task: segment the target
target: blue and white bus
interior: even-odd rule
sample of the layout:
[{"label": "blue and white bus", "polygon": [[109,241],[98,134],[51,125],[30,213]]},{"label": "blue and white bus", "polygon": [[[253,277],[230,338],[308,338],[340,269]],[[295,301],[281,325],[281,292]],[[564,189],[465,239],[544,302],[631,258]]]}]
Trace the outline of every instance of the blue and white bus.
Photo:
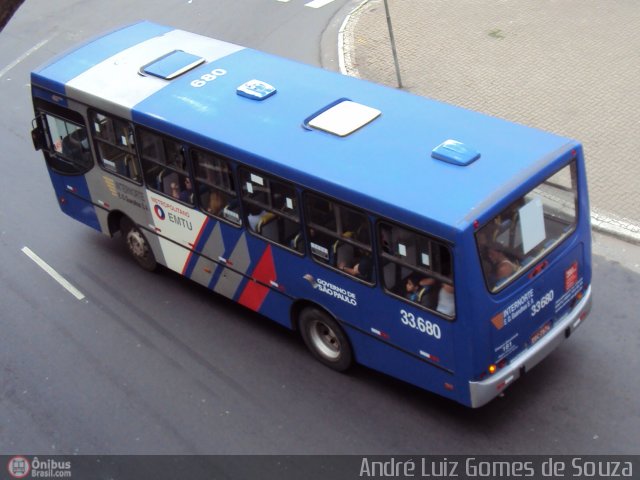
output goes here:
[{"label": "blue and white bus", "polygon": [[325,365],[341,372],[356,362],[472,407],[482,407],[567,339],[589,313],[591,301],[591,240],[587,186],[582,147],[576,141],[202,36],[145,21],[96,38],[31,73],[35,117],[32,134],[36,149],[42,149],[60,209],[69,216],[109,236],[121,235],[132,257],[148,271],[162,265],[299,333],[312,354]]}]

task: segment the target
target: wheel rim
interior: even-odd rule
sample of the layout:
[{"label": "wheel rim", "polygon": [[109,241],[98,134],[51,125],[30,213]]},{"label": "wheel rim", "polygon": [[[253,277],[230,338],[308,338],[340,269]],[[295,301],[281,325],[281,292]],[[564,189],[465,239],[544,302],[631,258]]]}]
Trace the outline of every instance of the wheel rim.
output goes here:
[{"label": "wheel rim", "polygon": [[145,258],[148,251],[148,247],[146,241],[140,232],[136,230],[132,230],[128,232],[127,239],[127,244],[132,254],[136,257],[141,258]]},{"label": "wheel rim", "polygon": [[310,328],[310,340],[317,351],[325,358],[329,360],[334,361],[340,357],[341,351],[341,347],[340,342],[336,334],[328,325],[321,321],[314,320]]}]

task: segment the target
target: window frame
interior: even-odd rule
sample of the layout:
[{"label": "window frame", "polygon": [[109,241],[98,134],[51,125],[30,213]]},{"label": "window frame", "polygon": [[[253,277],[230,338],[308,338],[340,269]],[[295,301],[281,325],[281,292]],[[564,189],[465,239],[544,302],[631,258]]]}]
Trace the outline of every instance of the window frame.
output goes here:
[{"label": "window frame", "polygon": [[[379,275],[381,279],[380,283],[385,294],[402,301],[414,307],[419,308],[431,314],[450,322],[456,321],[457,315],[457,296],[455,292],[454,259],[454,245],[450,242],[414,228],[380,216],[376,223],[377,255],[379,266]],[[440,289],[444,283],[454,286],[454,302],[455,310],[453,316],[448,315],[437,310],[437,305],[433,308],[414,301],[388,288],[385,281],[384,268],[389,262],[411,271],[410,275],[417,274],[434,279],[440,283]],[[434,244],[447,251],[449,256],[450,277],[430,269],[422,269],[383,250],[383,245],[381,231],[384,224],[389,227],[398,228],[415,236],[424,238],[430,243],[429,254],[432,259]],[[404,283],[409,277],[400,279],[400,288],[404,288]]]},{"label": "window frame", "polygon": [[[86,120],[81,113],[43,100],[37,99],[35,106],[36,118],[42,129],[45,133],[46,147],[42,149],[46,152],[47,165],[57,174],[65,176],[79,176],[84,175],[95,167],[96,161],[90,146],[88,148],[89,162],[85,165],[81,166],[71,158],[56,150],[47,116],[76,126],[83,130],[88,142],[89,140],[89,129],[86,124]],[[59,162],[70,167],[74,171],[64,171],[56,166],[54,162]]]},{"label": "window frame", "polygon": [[[137,138],[135,125],[132,121],[124,119],[116,115],[95,109],[89,109],[87,113],[89,121],[89,127],[88,131],[90,132],[96,156],[96,162],[103,171],[123,179],[140,186],[143,185],[143,174],[141,162],[137,149]],[[118,123],[125,124],[128,129],[127,135],[134,140],[133,146],[127,145],[130,148],[125,148],[117,143],[112,142],[99,136],[95,129],[97,120],[94,115],[100,115],[110,120],[112,124]],[[120,173],[105,166],[101,153],[100,145],[105,145],[113,149],[117,149],[125,155],[130,155],[133,162],[139,173],[139,181],[134,177]],[[113,135],[115,140],[116,132],[114,128]]]},{"label": "window frame", "polygon": [[[531,268],[538,264],[541,260],[549,255],[574,234],[577,229],[581,214],[579,202],[580,194],[580,185],[577,159],[573,158],[546,176],[542,181],[536,182],[534,186],[501,209],[497,214],[492,214],[489,219],[475,230],[473,237],[476,248],[477,257],[480,264],[483,281],[488,292],[492,295],[498,294],[527,274]],[[573,192],[573,203],[574,213],[571,228],[558,238],[543,251],[537,254],[524,264],[518,266],[514,273],[507,278],[494,282],[493,286],[490,285],[489,278],[483,264],[485,257],[483,253],[483,248],[488,248],[488,245],[481,245],[479,237],[483,232],[494,220],[530,195],[547,182],[560,190]],[[569,189],[561,185],[554,184],[548,181],[565,169],[569,169],[570,176],[573,188]]]},{"label": "window frame", "polygon": [[[238,166],[236,179],[238,183],[238,192],[241,208],[242,224],[246,231],[257,237],[287,250],[301,257],[305,256],[306,252],[305,246],[306,242],[303,243],[303,248],[298,250],[284,243],[272,239],[256,231],[250,224],[248,220],[249,210],[248,205],[260,208],[268,213],[273,213],[276,217],[273,221],[278,221],[277,217],[281,217],[298,225],[299,229],[298,234],[304,238],[304,227],[299,190],[299,186],[294,182],[280,178],[279,176],[269,173],[248,165],[240,163]],[[293,215],[273,207],[273,192],[271,186],[271,182],[275,182],[283,185],[291,189],[297,206],[297,215]],[[259,176],[263,180],[269,181],[269,187],[266,192],[268,196],[269,204],[265,204],[252,198],[245,197],[245,173],[252,182],[252,175]]]},{"label": "window frame", "polygon": [[[305,220],[304,225],[305,229],[306,241],[311,257],[313,261],[323,266],[339,273],[351,279],[370,287],[375,287],[378,282],[378,275],[376,275],[375,254],[375,245],[373,241],[373,231],[369,213],[365,209],[359,208],[345,202],[336,199],[328,195],[311,190],[304,190],[302,197],[302,203]],[[367,280],[351,274],[341,269],[330,261],[324,262],[320,260],[318,255],[314,254],[310,232],[311,228],[332,238],[332,245],[339,240],[355,248],[369,252],[371,263],[371,280]],[[316,223],[311,220],[311,216],[308,199],[309,195],[313,196],[339,207],[348,209],[364,218],[368,229],[369,241],[369,245],[353,239],[341,236],[345,231],[340,232],[338,226],[340,222],[338,220],[339,213],[334,212],[334,217],[336,221],[336,230],[334,231]]]},{"label": "window frame", "polygon": [[[194,177],[191,171],[190,159],[188,154],[189,144],[176,138],[143,126],[137,125],[135,132],[138,152],[143,180],[147,188],[174,201],[193,209],[198,209],[197,195],[195,189]],[[192,186],[193,202],[188,202],[183,200],[170,194],[154,185],[148,179],[147,175],[148,171],[147,166],[151,164],[161,168],[157,175],[168,169],[170,171],[169,175],[174,174],[178,176],[179,181],[188,179]],[[149,156],[145,156],[143,145],[144,144],[143,135],[149,135],[157,137],[160,141],[164,157],[167,153],[166,141],[173,143],[179,147],[181,156],[185,169],[179,169],[167,163],[158,160]]]},{"label": "window frame", "polygon": [[[193,174],[194,187],[196,208],[204,214],[226,223],[237,228],[245,228],[245,223],[243,220],[242,201],[239,189],[238,175],[233,160],[210,150],[196,146],[188,145],[188,163],[190,164]],[[229,196],[229,198],[238,202],[238,206],[239,224],[227,218],[222,214],[215,214],[205,209],[200,199],[199,188],[200,184],[211,190],[215,190]],[[198,167],[199,163],[194,158],[194,154],[198,154],[210,156],[224,163],[227,169],[234,186],[234,192],[198,176]]]}]

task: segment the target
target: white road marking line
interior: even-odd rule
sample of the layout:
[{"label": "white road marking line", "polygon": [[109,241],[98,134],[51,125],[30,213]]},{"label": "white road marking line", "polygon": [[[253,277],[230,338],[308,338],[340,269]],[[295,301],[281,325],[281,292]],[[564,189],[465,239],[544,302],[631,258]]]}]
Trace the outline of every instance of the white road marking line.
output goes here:
[{"label": "white road marking line", "polygon": [[22,248],[22,252],[26,255],[32,260],[70,293],[79,300],[83,300],[85,297],[85,295],[77,289],[43,260],[36,254],[26,246]]},{"label": "white road marking line", "polygon": [[39,49],[47,43],[52,39],[53,39],[55,35],[41,41],[15,60],[9,64],[4,68],[0,72],[0,78],[4,76],[8,72],[24,60],[30,55]]},{"label": "white road marking line", "polygon": [[306,7],[315,8],[320,8],[325,6],[331,3],[336,0],[314,0],[310,2],[305,4]]}]

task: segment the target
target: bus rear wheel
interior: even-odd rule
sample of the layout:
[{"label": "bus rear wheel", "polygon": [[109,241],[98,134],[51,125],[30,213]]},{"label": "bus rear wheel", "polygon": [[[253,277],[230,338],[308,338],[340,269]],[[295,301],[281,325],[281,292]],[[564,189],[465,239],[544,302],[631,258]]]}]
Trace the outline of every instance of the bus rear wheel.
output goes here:
[{"label": "bus rear wheel", "polygon": [[316,359],[325,365],[337,371],[345,371],[353,364],[353,355],[349,340],[337,321],[324,312],[314,307],[308,307],[301,312],[299,318],[299,328],[303,339],[307,347]]},{"label": "bus rear wheel", "polygon": [[131,220],[125,217],[121,222],[121,230],[128,252],[141,267],[148,271],[155,271],[157,268],[157,263],[150,246],[143,234],[135,225]]}]

